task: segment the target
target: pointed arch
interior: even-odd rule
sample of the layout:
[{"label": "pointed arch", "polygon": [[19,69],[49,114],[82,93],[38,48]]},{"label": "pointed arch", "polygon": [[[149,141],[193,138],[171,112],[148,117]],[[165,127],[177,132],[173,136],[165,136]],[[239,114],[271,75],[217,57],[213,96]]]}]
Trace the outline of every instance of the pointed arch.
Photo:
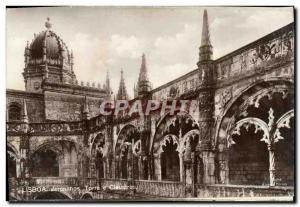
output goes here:
[{"label": "pointed arch", "polygon": [[165,135],[172,134],[178,137],[180,145],[181,145],[182,140],[181,140],[185,135],[187,133],[192,130],[199,130],[199,125],[191,115],[187,113],[183,113],[172,115],[171,116],[169,112],[163,116],[161,118],[156,126],[155,135],[154,133],[153,139],[150,145],[150,151],[155,154],[159,148],[160,144],[159,143],[163,140]]},{"label": "pointed arch", "polygon": [[[293,93],[292,88],[293,90],[293,80],[288,78],[274,78],[267,81],[263,80],[257,81],[246,88],[236,95],[226,104],[222,114],[216,124],[216,129],[214,142],[214,146],[217,146],[219,141],[223,142],[222,139],[227,138],[228,132],[233,126],[236,120],[234,114],[238,112],[238,108],[241,108],[241,105],[244,109],[247,107],[252,104],[252,105],[256,103],[259,99],[255,100],[248,97],[255,96],[260,93],[261,93],[262,89],[268,88],[269,92],[274,92],[274,86],[282,86],[286,93]],[[264,96],[269,96],[266,92]]]}]

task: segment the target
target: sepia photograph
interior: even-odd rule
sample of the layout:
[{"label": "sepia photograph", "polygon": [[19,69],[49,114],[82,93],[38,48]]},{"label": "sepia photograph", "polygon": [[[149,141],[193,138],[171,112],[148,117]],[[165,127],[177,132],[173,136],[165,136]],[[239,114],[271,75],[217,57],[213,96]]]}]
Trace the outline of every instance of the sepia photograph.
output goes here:
[{"label": "sepia photograph", "polygon": [[96,202],[202,202],[295,202],[296,183],[295,144],[295,8],[291,6],[262,7],[228,6],[30,6],[23,7],[7,6],[5,10],[6,98],[4,102],[6,119],[6,198],[9,203],[38,202]]}]

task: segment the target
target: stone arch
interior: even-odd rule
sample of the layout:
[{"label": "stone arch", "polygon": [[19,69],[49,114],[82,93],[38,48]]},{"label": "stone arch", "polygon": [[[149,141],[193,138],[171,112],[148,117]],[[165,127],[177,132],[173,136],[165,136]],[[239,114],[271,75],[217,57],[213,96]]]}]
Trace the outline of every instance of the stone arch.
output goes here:
[{"label": "stone arch", "polygon": [[30,162],[31,168],[30,170],[32,177],[58,177],[59,175],[60,168],[59,163],[59,159],[60,159],[58,154],[50,148],[46,148],[44,149],[40,149],[34,152],[30,158]]},{"label": "stone arch", "polygon": [[294,80],[287,78],[272,78],[267,81],[263,80],[260,80],[255,82],[251,84],[239,93],[236,95],[226,104],[220,119],[216,124],[216,128],[214,144],[216,145],[218,141],[220,134],[221,127],[224,121],[227,117],[226,116],[229,112],[236,105],[240,105],[243,101],[243,96],[249,96],[249,94],[252,94],[261,89],[261,87],[266,87],[278,84],[285,84],[290,86],[294,84]]},{"label": "stone arch", "polygon": [[8,142],[7,143],[7,151],[8,151],[12,152],[12,156],[16,157],[14,158],[16,159],[20,159],[19,151],[17,149],[14,145]]},{"label": "stone arch", "polygon": [[[103,154],[104,154],[105,139],[105,135],[101,132],[99,133],[94,137],[93,138],[91,141],[90,154],[91,155],[92,155],[92,151],[96,146],[100,151],[100,147]],[[106,153],[105,154],[106,156]]]},{"label": "stone arch", "polygon": [[135,126],[131,124],[127,124],[122,128],[118,134],[117,140],[116,140],[114,148],[115,159],[116,161],[116,166],[115,170],[116,176],[121,178],[126,179],[130,177],[134,177],[135,179],[139,179],[139,174],[140,176],[139,169],[139,163],[140,157],[139,157],[141,150],[140,134],[139,130]]},{"label": "stone arch", "polygon": [[90,150],[90,154],[92,162],[91,165],[91,172],[93,177],[96,177],[100,179],[105,177],[105,166],[106,168],[105,162],[105,158],[107,155],[107,149],[105,146],[105,135],[102,133],[98,133],[94,138],[92,141],[91,147]]},{"label": "stone arch", "polygon": [[35,148],[30,151],[29,156],[30,157],[36,152],[40,150],[48,149],[53,151],[59,155],[60,156],[64,155],[63,154],[62,150],[60,148],[56,142],[54,141],[47,141],[39,145]]},{"label": "stone arch", "polygon": [[275,132],[275,138],[277,141],[275,144],[275,154],[274,158],[275,168],[275,179],[276,177],[275,185],[291,186],[295,186],[294,180],[295,172],[294,167],[295,159],[294,154],[295,156],[295,127],[294,110],[290,110],[285,114],[276,122],[277,128]]},{"label": "stone arch", "polygon": [[[50,156],[48,162],[53,164],[53,171],[57,172],[56,171],[57,167],[54,166],[58,165],[59,174],[53,173],[54,174],[61,177],[73,177],[77,176],[78,158],[77,144],[72,140],[66,139],[68,140],[46,140],[41,143],[37,145],[30,151],[29,156],[29,160],[31,160],[31,171],[36,171],[33,163],[39,165],[38,163],[44,160],[46,162],[47,158],[46,154],[49,153]],[[34,162],[34,160],[37,161],[38,162]],[[51,156],[52,162],[50,159]]]},{"label": "stone arch", "polygon": [[[155,154],[159,148],[160,144],[159,144],[162,140],[166,134],[173,134],[178,137],[179,141],[179,146],[181,146],[183,142],[182,143],[182,139],[185,135],[187,133],[192,130],[198,129],[199,131],[199,127],[198,124],[192,116],[187,113],[176,114],[174,115],[170,115],[170,113],[166,114],[160,118],[156,127],[155,133],[150,147],[150,151]],[[179,148],[182,149],[182,147]]]},{"label": "stone arch", "polygon": [[8,107],[7,114],[8,112],[8,119],[9,123],[11,121],[19,121],[21,120],[22,106],[20,103],[16,102],[11,102]]},{"label": "stone arch", "polygon": [[[190,114],[186,113],[176,113],[172,116],[169,112],[161,118],[157,124],[150,151],[153,157],[153,161],[151,163],[154,172],[154,177],[159,180],[163,179],[164,175],[162,173],[166,164],[163,163],[163,161],[168,159],[164,158],[162,159],[163,146],[168,142],[172,141],[173,145],[177,144],[176,152],[178,152],[178,156],[179,166],[177,166],[178,170],[180,173],[180,181],[182,181],[186,178],[184,176],[185,174],[184,161],[188,156],[186,156],[186,151],[190,152],[191,148],[190,144],[192,140],[197,140],[193,145],[194,151],[198,145],[200,140],[199,135],[199,126]],[[191,159],[191,153],[187,153],[189,154],[189,159]],[[190,137],[194,137],[197,136],[196,139]],[[176,157],[175,154],[170,153]],[[186,150],[187,147],[190,150]]]},{"label": "stone arch", "polygon": [[[186,133],[183,137],[183,143],[179,146],[181,147],[180,151],[184,153],[186,147],[186,143],[189,141],[196,141],[197,138],[195,137],[198,137],[198,141],[201,143],[200,137],[200,133],[199,129],[192,129],[192,130]],[[192,147],[198,147],[194,145],[193,145]],[[194,151],[193,149],[192,151]]]},{"label": "stone arch", "polygon": [[139,137],[140,133],[136,127],[132,124],[127,124],[122,128],[118,134],[117,139],[115,143],[114,150],[115,155],[119,156],[121,148],[125,145],[126,145],[126,142],[130,142],[130,144],[133,140],[134,144],[141,138]]},{"label": "stone arch", "polygon": [[46,191],[44,192],[40,192],[34,193],[32,196],[34,201],[35,200],[65,200],[72,199],[72,197],[68,192],[62,191]]},{"label": "stone arch", "polygon": [[[236,150],[243,144],[247,149],[240,149],[240,152],[251,149],[254,144],[257,145],[256,150],[251,152],[246,153],[249,159],[259,160],[264,163],[261,167],[257,167],[253,166],[248,168],[254,171],[261,168],[266,174],[265,178],[258,176],[263,176],[264,173],[256,173],[258,177],[253,176],[253,181],[257,181],[261,180],[261,184],[265,184],[269,181],[271,186],[273,179],[271,175],[272,168],[269,159],[273,159],[269,152],[271,147],[266,141],[269,137],[274,136],[269,134],[273,124],[271,120],[276,120],[283,114],[285,110],[289,110],[294,107],[293,98],[293,82],[288,80],[278,79],[280,80],[260,81],[251,85],[244,90],[229,103],[226,107],[220,121],[217,126],[215,141],[215,144],[218,156],[219,181],[222,183],[226,183],[230,182],[229,178],[233,168],[228,166],[234,161],[230,158],[231,150]],[[250,138],[254,138],[258,140],[250,145]],[[242,179],[253,184],[259,184],[244,178]],[[251,178],[251,172],[247,172],[249,178]],[[234,144],[237,140],[239,143],[238,146]],[[268,177],[269,172],[270,170],[270,181]],[[280,107],[280,104],[284,104],[285,105]],[[248,135],[249,140],[245,139]],[[238,140],[237,136],[241,136]],[[241,138],[245,138],[242,142]],[[266,143],[261,143],[262,140]],[[243,172],[247,171],[244,168]],[[248,145],[244,143],[249,142]]]},{"label": "stone arch", "polygon": [[160,146],[157,152],[157,154],[161,154],[163,151],[163,146],[164,148],[167,144],[168,143],[172,141],[173,143],[177,145],[176,150],[178,152],[180,151],[180,147],[179,138],[176,136],[172,134],[167,134],[169,135],[164,136],[163,140],[160,142]]},{"label": "stone arch", "polygon": [[13,145],[9,144],[7,144],[7,150],[6,148],[7,154],[7,162],[6,160],[7,166],[7,174],[8,178],[17,177],[19,176],[20,171],[19,167],[20,163],[20,160],[19,155],[18,155],[16,150]]},{"label": "stone arch", "polygon": [[84,193],[83,193],[81,197],[80,198],[80,199],[85,200],[89,200],[93,199],[93,197],[92,193],[88,192]]},{"label": "stone arch", "polygon": [[170,134],[165,136],[160,145],[160,148],[158,152],[160,158],[161,170],[161,179],[164,180],[180,181],[180,160],[179,149],[180,149],[178,136],[177,138],[174,134]]},{"label": "stone arch", "polygon": [[10,189],[9,196],[9,201],[21,201],[25,199],[23,198],[21,198],[23,197],[19,194],[11,190]]},{"label": "stone arch", "polygon": [[75,149],[76,153],[77,151],[78,153],[79,145],[74,139],[71,139],[67,137],[60,137],[57,140],[58,137],[50,137],[41,142],[39,142],[38,138],[32,142],[29,154],[29,156],[39,149],[47,147],[52,149],[52,150],[56,152],[60,155],[64,154],[63,153],[62,148],[61,150],[63,144],[67,143],[72,144],[72,145]]}]

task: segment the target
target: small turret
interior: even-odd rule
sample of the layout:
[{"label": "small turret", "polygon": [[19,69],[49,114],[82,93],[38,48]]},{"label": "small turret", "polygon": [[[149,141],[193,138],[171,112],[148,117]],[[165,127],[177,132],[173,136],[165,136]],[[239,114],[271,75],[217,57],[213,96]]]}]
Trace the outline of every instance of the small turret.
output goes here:
[{"label": "small turret", "polygon": [[144,53],[142,56],[142,61],[140,69],[139,77],[137,85],[137,89],[138,95],[142,95],[146,94],[152,90],[151,84],[148,78],[147,67],[146,62],[146,58]]},{"label": "small turret", "polygon": [[110,81],[109,72],[108,70],[107,73],[106,77],[105,86],[103,88],[105,89],[107,98],[108,99],[110,100],[111,98],[112,90],[110,85]]},{"label": "small turret", "polygon": [[121,69],[121,76],[120,80],[119,89],[117,95],[117,100],[128,100],[129,98],[126,88],[124,79],[123,74],[123,69]]},{"label": "small turret", "polygon": [[202,64],[204,62],[209,61],[213,59],[213,48],[211,44],[210,37],[209,27],[208,20],[207,10],[204,10],[203,18],[202,33],[201,43],[199,55],[199,61],[197,64],[198,66]]}]

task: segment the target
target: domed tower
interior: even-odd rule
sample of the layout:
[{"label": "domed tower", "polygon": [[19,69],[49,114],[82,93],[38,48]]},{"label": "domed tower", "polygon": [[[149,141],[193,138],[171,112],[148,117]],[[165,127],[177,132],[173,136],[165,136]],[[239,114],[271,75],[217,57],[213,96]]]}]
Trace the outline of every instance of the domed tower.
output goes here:
[{"label": "domed tower", "polygon": [[35,92],[42,92],[43,83],[45,82],[63,84],[73,84],[77,82],[76,77],[73,70],[73,55],[68,48],[61,38],[51,30],[52,26],[48,17],[45,24],[46,30],[45,30],[34,36],[34,38],[30,45],[29,45],[28,41],[25,50],[25,66],[23,74],[25,82],[25,87],[26,91]]}]

